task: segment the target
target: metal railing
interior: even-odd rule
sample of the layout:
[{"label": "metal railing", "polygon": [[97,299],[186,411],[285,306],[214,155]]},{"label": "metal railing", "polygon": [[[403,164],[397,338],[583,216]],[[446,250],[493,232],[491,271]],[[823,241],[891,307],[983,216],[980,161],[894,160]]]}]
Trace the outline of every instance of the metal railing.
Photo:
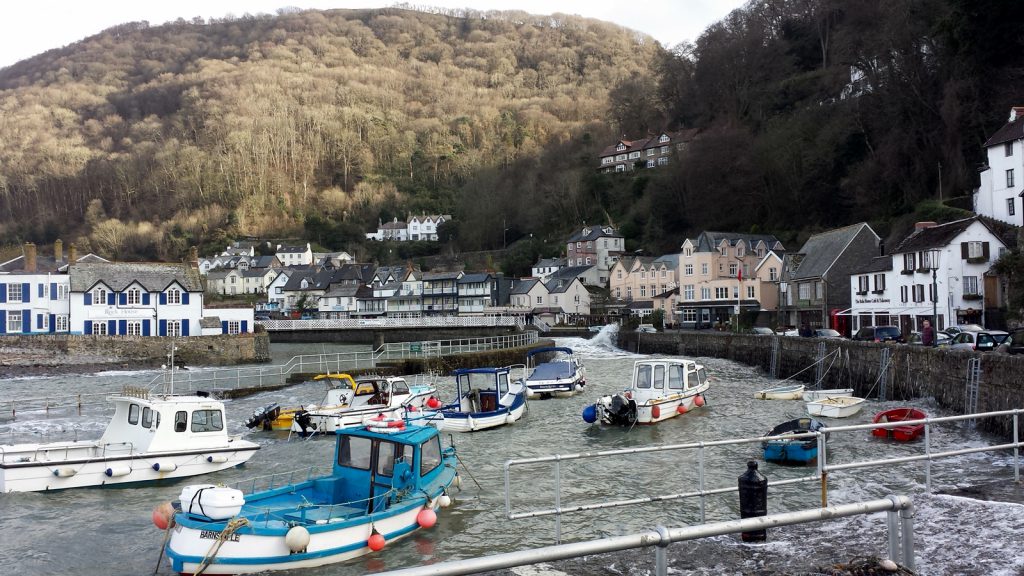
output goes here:
[{"label": "metal railing", "polygon": [[[511,520],[555,515],[555,537],[557,543],[561,538],[561,514],[680,499],[699,498],[700,523],[705,522],[706,500],[709,496],[738,492],[737,484],[708,488],[705,483],[706,450],[714,448],[761,442],[770,438],[784,437],[761,437],[724,440],[550,456],[511,460],[505,462],[505,516]],[[819,482],[821,486],[821,499],[823,508],[828,505],[828,479],[831,472],[925,461],[926,491],[932,491],[931,461],[955,456],[1012,449],[1013,453],[1014,481],[1020,481],[1020,441],[940,452],[932,451],[930,427],[942,423],[1012,416],[1014,437],[1018,439],[1019,421],[1024,409],[925,419],[821,428],[818,432],[787,435],[783,438],[816,438],[818,447],[817,468],[813,475],[770,481],[768,486],[778,486],[807,482]],[[574,503],[566,508],[562,503],[562,475],[561,464],[568,461],[672,451],[697,451],[697,490],[592,503]],[[895,458],[829,464],[826,439],[829,434],[878,429],[886,429],[916,424],[924,424],[924,440],[921,444],[922,454]],[[511,469],[516,466],[534,465],[540,463],[554,463],[554,507],[513,513],[511,506]],[[533,474],[530,481],[535,481],[537,475]]]},{"label": "metal railing", "polygon": [[0,417],[9,417],[16,420],[18,411],[43,412],[48,415],[51,410],[58,411],[63,411],[72,409],[76,410],[78,415],[82,415],[82,408],[86,406],[105,405],[108,397],[116,392],[108,392],[104,393],[97,393],[54,396],[49,396],[13,399],[0,401]]},{"label": "metal railing", "polygon": [[[524,327],[523,316],[421,316],[414,318],[367,318],[284,320],[260,320],[260,324],[269,331],[320,330],[327,330],[379,328],[395,329],[410,328],[453,328]],[[457,309],[456,304],[436,304],[434,310],[443,309],[453,311]]]},{"label": "metal railing", "polygon": [[784,526],[826,521],[860,515],[868,515],[883,511],[887,513],[888,552],[890,559],[898,559],[902,565],[912,571],[916,568],[914,548],[913,504],[909,497],[893,495],[883,499],[735,520],[670,529],[663,526],[644,532],[573,543],[536,548],[507,553],[379,573],[380,576],[451,576],[479,573],[541,563],[654,546],[655,562],[654,575],[664,576],[668,574],[667,546],[674,543],[736,533],[751,532]]}]

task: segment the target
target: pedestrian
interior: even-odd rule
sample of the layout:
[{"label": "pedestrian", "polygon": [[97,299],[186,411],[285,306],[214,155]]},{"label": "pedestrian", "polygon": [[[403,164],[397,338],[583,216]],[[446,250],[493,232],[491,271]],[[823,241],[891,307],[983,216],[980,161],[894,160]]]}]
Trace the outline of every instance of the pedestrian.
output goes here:
[{"label": "pedestrian", "polygon": [[928,347],[934,346],[935,341],[935,337],[934,330],[929,320],[923,320],[922,334],[921,332],[922,345]]},{"label": "pedestrian", "polygon": [[804,337],[813,337],[813,332],[808,324],[804,322],[801,326],[798,332],[799,336]]}]

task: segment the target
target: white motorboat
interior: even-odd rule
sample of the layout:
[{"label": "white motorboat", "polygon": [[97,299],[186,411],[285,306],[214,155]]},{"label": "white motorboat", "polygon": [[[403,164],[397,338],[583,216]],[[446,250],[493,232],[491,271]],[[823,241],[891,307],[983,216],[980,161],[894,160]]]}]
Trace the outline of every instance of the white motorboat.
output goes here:
[{"label": "white motorboat", "polygon": [[808,402],[806,406],[808,414],[812,416],[839,418],[849,417],[859,413],[866,399],[852,396],[837,396],[816,401]]},{"label": "white motorboat", "polygon": [[433,383],[410,385],[403,377],[377,377],[362,377],[355,380],[354,394],[350,396],[348,403],[333,407],[313,410],[300,410],[295,413],[291,431],[306,436],[319,433],[333,433],[339,429],[364,425],[374,418],[403,418],[407,412],[414,412],[423,408],[433,399],[431,408],[441,405],[435,396],[436,388]]},{"label": "white motorboat", "polygon": [[665,359],[635,361],[631,386],[621,393],[602,397],[595,403],[584,408],[582,416],[585,422],[591,423],[599,421],[604,424],[630,425],[637,424],[653,424],[685,413],[695,408],[705,405],[704,393],[709,389],[710,383],[703,366],[691,360]]},{"label": "white motorboat", "polygon": [[522,378],[513,380],[510,376],[513,367],[487,368],[458,369],[453,372],[456,380],[456,397],[453,402],[440,407],[437,411],[424,413],[424,418],[432,425],[442,431],[463,432],[477,431],[514,423],[523,417],[526,407],[527,390]]},{"label": "white motorboat", "polygon": [[852,388],[846,388],[842,389],[831,389],[809,390],[804,390],[802,397],[803,401],[808,402],[829,398],[841,396],[852,396],[854,392]]},{"label": "white motorboat", "polygon": [[759,391],[754,394],[754,399],[771,400],[792,400],[801,399],[806,386],[802,385],[787,385],[775,387]]},{"label": "white motorboat", "polygon": [[92,486],[134,483],[192,476],[218,471],[244,463],[259,449],[259,445],[228,434],[224,406],[221,401],[202,395],[177,396],[172,394],[153,394],[144,389],[126,388],[122,394],[110,397],[116,409],[104,433],[98,440],[0,445],[0,492],[43,491]]},{"label": "white motorboat", "polygon": [[[543,347],[530,350],[527,354],[527,362],[530,373],[525,382],[529,398],[568,397],[582,390],[585,385],[585,370],[579,358],[574,354],[572,349],[567,347]],[[545,353],[554,353],[555,357],[548,361],[534,364],[536,357]]]}]

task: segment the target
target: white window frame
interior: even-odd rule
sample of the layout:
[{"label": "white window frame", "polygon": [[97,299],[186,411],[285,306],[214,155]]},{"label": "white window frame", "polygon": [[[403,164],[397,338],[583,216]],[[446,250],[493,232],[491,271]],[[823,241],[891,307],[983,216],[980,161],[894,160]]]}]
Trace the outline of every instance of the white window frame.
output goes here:
[{"label": "white window frame", "polygon": [[709,287],[702,287],[701,290],[701,299],[706,301],[711,299],[711,288]]},{"label": "white window frame", "polygon": [[695,286],[691,284],[689,285],[684,285],[683,296],[684,300],[691,301],[694,299],[695,291]]},{"label": "white window frame", "polygon": [[127,321],[126,326],[126,335],[131,336],[142,336],[142,321]]},{"label": "white window frame", "polygon": [[682,322],[697,322],[697,310],[694,308],[684,308],[682,311]]},{"label": "white window frame", "polygon": [[886,278],[885,274],[874,274],[874,284],[876,292],[883,292],[886,288]]},{"label": "white window frame", "polygon": [[55,332],[65,332],[69,331],[69,315],[55,315]]},{"label": "white window frame", "polygon": [[702,272],[700,273],[705,276],[708,275],[709,271],[708,264],[706,263],[702,263],[701,268]]},{"label": "white window frame", "polygon": [[689,263],[684,265],[684,275],[687,276],[692,276],[693,274],[693,265]]},{"label": "white window frame", "polygon": [[1015,215],[1015,198],[1007,198],[1007,207],[1008,215],[1012,216]]},{"label": "white window frame", "polygon": [[729,298],[729,292],[728,287],[724,287],[718,286],[720,287],[715,287],[715,300],[723,300]]},{"label": "white window frame", "polygon": [[747,286],[747,298],[750,299],[754,299],[755,297],[755,287],[754,285],[751,285]]},{"label": "white window frame", "polygon": [[182,291],[177,288],[171,288],[167,290],[166,303],[169,305],[181,305],[181,295]]},{"label": "white window frame", "polygon": [[23,330],[23,320],[22,311],[18,310],[7,311],[7,316],[6,329],[8,334],[21,333]]},{"label": "white window frame", "polygon": [[70,288],[69,284],[57,284],[57,300],[69,300]]},{"label": "white window frame", "polygon": [[979,241],[967,241],[968,251],[968,258],[980,258],[984,257],[984,253],[983,242]]},{"label": "white window frame", "polygon": [[181,326],[181,320],[168,320],[166,326],[166,335],[169,337],[179,337],[182,335]]},{"label": "white window frame", "polygon": [[92,327],[92,335],[108,335],[108,327],[106,321],[94,321]]},{"label": "white window frame", "polygon": [[227,326],[228,326],[227,333],[232,335],[236,335],[240,333],[240,326],[241,326],[239,321],[228,321]]},{"label": "white window frame", "polygon": [[8,283],[7,300],[10,303],[18,303],[23,302],[22,283]]},{"label": "white window frame", "polygon": [[1015,186],[1014,169],[1006,169],[1006,188],[1012,188]]},{"label": "white window frame", "polygon": [[137,288],[131,288],[126,291],[126,305],[141,305],[141,290]]}]

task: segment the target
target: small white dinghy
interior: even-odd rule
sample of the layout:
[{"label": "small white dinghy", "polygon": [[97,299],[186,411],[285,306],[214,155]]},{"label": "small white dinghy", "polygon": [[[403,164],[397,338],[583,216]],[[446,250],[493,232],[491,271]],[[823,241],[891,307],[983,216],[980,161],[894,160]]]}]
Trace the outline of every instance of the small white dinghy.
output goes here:
[{"label": "small white dinghy", "polygon": [[852,416],[860,412],[863,407],[864,398],[849,396],[838,396],[810,402],[807,402],[806,406],[808,414],[812,416],[828,417],[833,418],[843,418]]},{"label": "small white dinghy", "polygon": [[788,385],[775,387],[755,392],[754,399],[771,400],[791,400],[800,399],[806,387],[802,385]]},{"label": "small white dinghy", "polygon": [[809,390],[805,391],[802,396],[803,401],[810,402],[830,398],[844,396],[853,396],[853,388],[845,388],[843,389],[831,389]]}]

